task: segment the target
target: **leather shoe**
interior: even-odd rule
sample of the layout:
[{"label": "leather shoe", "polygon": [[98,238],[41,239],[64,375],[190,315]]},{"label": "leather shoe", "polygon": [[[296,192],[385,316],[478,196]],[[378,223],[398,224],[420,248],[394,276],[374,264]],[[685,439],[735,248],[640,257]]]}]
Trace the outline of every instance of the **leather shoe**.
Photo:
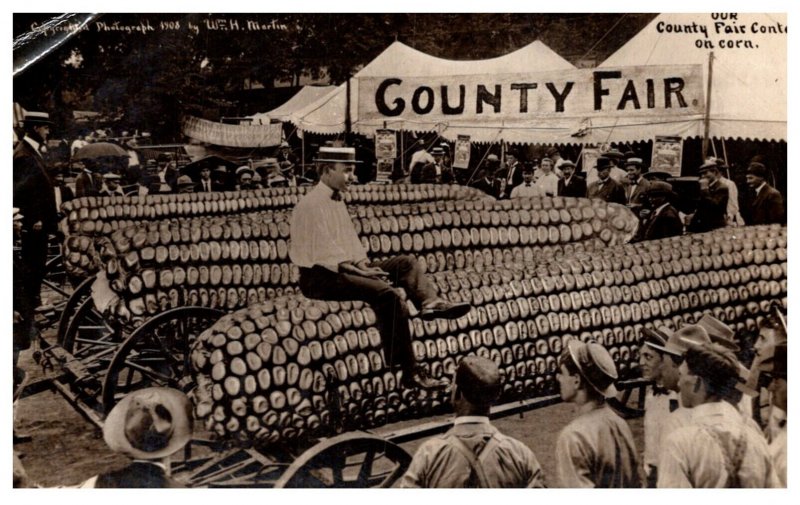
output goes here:
[{"label": "leather shoe", "polygon": [[402,385],[407,388],[436,389],[446,389],[450,383],[446,380],[433,378],[425,369],[419,366],[416,366],[409,371],[404,371],[402,375]]},{"label": "leather shoe", "polygon": [[471,310],[471,305],[467,303],[452,303],[442,299],[439,299],[423,306],[419,316],[422,320],[429,320],[441,318],[446,319],[457,319],[467,314]]}]

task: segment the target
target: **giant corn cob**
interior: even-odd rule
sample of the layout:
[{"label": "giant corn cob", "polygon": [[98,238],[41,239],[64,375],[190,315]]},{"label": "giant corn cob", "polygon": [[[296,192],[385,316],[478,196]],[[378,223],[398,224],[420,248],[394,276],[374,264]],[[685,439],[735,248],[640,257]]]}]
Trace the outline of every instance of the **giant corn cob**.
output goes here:
[{"label": "giant corn cob", "polygon": [[[473,353],[493,359],[502,369],[505,401],[554,392],[558,355],[569,338],[594,339],[608,347],[624,379],[636,367],[641,328],[659,325],[674,327],[697,320],[706,311],[739,329],[753,327],[774,299],[786,304],[786,228],[764,226],[732,229],[580,253],[553,261],[487,266],[432,274],[443,296],[455,301],[467,300],[475,306],[468,315],[456,321],[411,319],[414,353],[436,378],[451,374],[460,358]],[[362,303],[314,301],[295,295],[268,300],[225,316],[197,338],[190,355],[198,387],[195,393],[196,413],[218,436],[240,438],[267,444],[332,433],[337,429],[369,428],[393,420],[423,416],[442,411],[447,405],[447,394],[403,389],[398,374],[384,366],[374,312]]]},{"label": "giant corn cob", "polygon": [[[182,305],[196,305],[233,310],[294,290],[300,273],[288,260],[289,211],[267,211],[228,216],[165,220],[127,227],[98,242],[105,275],[120,299],[109,307],[122,320],[150,315]],[[428,272],[517,261],[522,262],[626,242],[635,229],[635,217],[624,207],[597,201],[546,197],[499,202],[481,201],[448,201],[386,206],[353,206],[354,222],[363,244],[373,258],[410,252],[418,256]]]}]

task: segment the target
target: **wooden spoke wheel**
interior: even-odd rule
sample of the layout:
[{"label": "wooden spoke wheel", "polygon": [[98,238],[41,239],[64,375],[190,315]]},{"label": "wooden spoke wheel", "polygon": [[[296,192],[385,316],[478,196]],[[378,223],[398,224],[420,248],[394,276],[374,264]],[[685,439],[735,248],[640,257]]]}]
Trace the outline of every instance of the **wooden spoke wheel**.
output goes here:
[{"label": "wooden spoke wheel", "polygon": [[111,362],[115,351],[121,340],[121,328],[113,326],[96,310],[91,295],[79,300],[72,316],[66,324],[63,337],[59,342],[60,346],[80,362],[90,372],[100,373],[106,370]]},{"label": "wooden spoke wheel", "polygon": [[64,342],[70,322],[73,320],[79,308],[85,301],[91,297],[91,286],[94,281],[95,276],[86,279],[77,286],[68,299],[61,313],[58,325],[57,336],[57,342],[66,349]]},{"label": "wooden spoke wheel", "polygon": [[105,411],[109,412],[119,399],[132,391],[146,387],[159,386],[167,386],[187,392],[193,388],[189,358],[190,347],[198,336],[224,315],[223,311],[204,307],[179,307],[157,315],[138,328],[118,347],[104,379],[102,400]]},{"label": "wooden spoke wheel", "polygon": [[313,446],[300,455],[287,469],[276,483],[275,487],[286,488],[389,488],[403,475],[410,463],[411,457],[403,448],[382,438],[362,432],[349,432],[323,441]]}]

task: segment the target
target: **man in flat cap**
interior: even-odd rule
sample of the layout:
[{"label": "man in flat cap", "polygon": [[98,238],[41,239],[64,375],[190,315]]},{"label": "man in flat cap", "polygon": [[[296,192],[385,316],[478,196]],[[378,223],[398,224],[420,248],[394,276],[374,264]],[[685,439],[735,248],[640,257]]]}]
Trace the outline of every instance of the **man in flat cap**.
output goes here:
[{"label": "man in flat cap", "polygon": [[13,207],[18,208],[22,218],[21,241],[21,258],[27,270],[25,282],[30,292],[38,304],[42,282],[45,276],[48,241],[49,234],[57,231],[57,212],[53,187],[47,172],[47,165],[42,153],[47,141],[52,123],[47,113],[28,111],[23,118],[24,138],[14,147],[13,160]]},{"label": "man in flat cap", "polygon": [[491,360],[475,356],[467,356],[460,361],[455,374],[451,397],[456,416],[453,428],[443,435],[428,440],[417,450],[411,463],[400,483],[401,487],[444,488],[525,488],[544,487],[542,471],[539,463],[532,451],[521,442],[501,433],[489,421],[490,408],[502,390],[501,379],[497,365]]},{"label": "man in flat cap", "polygon": [[597,180],[589,184],[587,190],[587,197],[598,199],[608,202],[618,203],[624,206],[625,202],[625,195],[624,190],[620,183],[611,177],[612,160],[604,156],[600,156],[597,160],[596,164]]},{"label": "man in flat cap", "polygon": [[725,226],[729,193],[728,188],[720,182],[721,174],[716,161],[712,159],[705,162],[699,169],[700,194],[697,202],[696,211],[691,215],[687,227],[688,231],[695,233],[710,231]]},{"label": "man in flat cap", "polygon": [[654,240],[682,235],[684,226],[677,209],[671,203],[677,196],[668,182],[654,181],[649,183],[647,188],[640,197],[647,213],[640,224],[637,234],[637,241]]},{"label": "man in flat cap", "polygon": [[767,183],[767,179],[768,175],[766,167],[761,163],[755,162],[749,165],[746,176],[747,185],[753,190],[747,214],[747,225],[772,224],[785,224],[785,219],[784,202],[781,193]]},{"label": "man in flat cap", "polygon": [[101,191],[99,196],[124,196],[124,191],[120,185],[121,177],[114,173],[107,173],[103,175],[104,186]]},{"label": "man in flat cap", "polygon": [[558,361],[560,371],[556,374],[562,400],[577,405],[578,416],[559,433],[556,445],[557,472],[560,486],[571,488],[621,488],[640,487],[640,482],[636,448],[632,433],[626,422],[608,406],[607,400],[615,398],[617,393],[614,383],[618,377],[613,359],[603,346],[594,342],[586,343],[574,339],[569,341]]},{"label": "man in flat cap", "polygon": [[627,177],[624,186],[626,201],[629,207],[640,209],[644,205],[643,196],[649,187],[650,182],[642,176],[643,162],[641,158],[635,157],[630,157],[625,162],[625,169],[627,173]]},{"label": "man in flat cap", "polygon": [[576,165],[570,160],[562,160],[560,167],[564,177],[558,180],[558,196],[574,197],[579,198],[585,198],[587,194],[587,189],[586,180],[581,176],[575,173]]},{"label": "man in flat cap", "polygon": [[103,426],[104,440],[111,450],[131,458],[132,462],[122,469],[109,471],[93,477],[77,486],[83,488],[167,488],[186,487],[171,478],[168,471],[169,457],[183,448],[191,440],[193,425],[192,404],[188,397],[178,390],[162,387],[151,387],[131,393],[120,401],[110,412]]},{"label": "man in flat cap", "polygon": [[321,147],[316,160],[320,182],[299,201],[291,215],[289,256],[300,271],[299,287],[307,298],[327,300],[361,300],[369,304],[376,312],[378,328],[381,334],[385,362],[389,368],[398,367],[402,370],[402,380],[405,387],[437,388],[446,387],[446,381],[431,377],[426,369],[417,364],[412,351],[407,306],[395,287],[402,287],[419,310],[421,319],[457,319],[469,313],[470,305],[465,303],[453,304],[439,297],[433,284],[424,275],[416,259],[410,256],[398,256],[383,261],[371,262],[357,234],[342,197],[354,175],[355,149],[347,147]]},{"label": "man in flat cap", "polygon": [[759,431],[747,422],[733,405],[737,396],[740,380],[736,358],[732,351],[712,342],[698,345],[690,345],[680,368],[681,403],[692,412],[688,424],[671,432],[663,441],[659,465],[658,488],[730,488],[749,487],[770,488],[778,485],[767,443]]}]

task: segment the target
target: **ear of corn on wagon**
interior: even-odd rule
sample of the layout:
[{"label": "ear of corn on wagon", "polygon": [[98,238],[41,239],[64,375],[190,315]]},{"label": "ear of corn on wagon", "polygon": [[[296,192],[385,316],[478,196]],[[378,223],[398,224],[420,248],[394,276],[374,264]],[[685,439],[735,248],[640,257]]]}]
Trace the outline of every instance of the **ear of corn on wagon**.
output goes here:
[{"label": "ear of corn on wagon", "polygon": [[[124,321],[151,316],[167,309],[188,305],[235,310],[272,297],[295,292],[299,271],[288,259],[290,210],[277,210],[221,216],[162,220],[131,226],[93,242],[111,288],[119,297],[108,307],[112,315]],[[383,206],[352,206],[354,223],[364,245],[373,259],[409,252],[416,255],[427,272],[435,272],[513,262],[531,262],[535,259],[592,250],[626,242],[635,230],[636,221],[630,211],[619,205],[583,199],[545,197],[510,201],[454,200]]]},{"label": "ear of corn on wagon", "polygon": [[[455,321],[424,321],[412,316],[413,350],[417,358],[436,378],[451,374],[462,357],[473,353],[493,360],[502,368],[504,401],[554,393],[558,354],[569,339],[596,340],[608,348],[624,379],[635,372],[641,328],[657,326],[676,327],[710,313],[739,329],[754,329],[759,318],[768,313],[770,302],[777,300],[786,306],[786,229],[774,225],[729,229],[644,243],[610,246],[593,252],[580,251],[548,261],[479,265],[431,274],[444,297],[454,301],[467,300],[475,306],[467,316]],[[220,437],[233,437],[268,444],[333,433],[338,429],[367,428],[395,420],[426,416],[447,409],[447,393],[402,389],[399,375],[386,367],[380,351],[380,336],[374,326],[375,312],[360,302],[323,302],[292,294],[263,301],[223,317],[195,340],[190,357],[196,378],[195,413]]]}]

